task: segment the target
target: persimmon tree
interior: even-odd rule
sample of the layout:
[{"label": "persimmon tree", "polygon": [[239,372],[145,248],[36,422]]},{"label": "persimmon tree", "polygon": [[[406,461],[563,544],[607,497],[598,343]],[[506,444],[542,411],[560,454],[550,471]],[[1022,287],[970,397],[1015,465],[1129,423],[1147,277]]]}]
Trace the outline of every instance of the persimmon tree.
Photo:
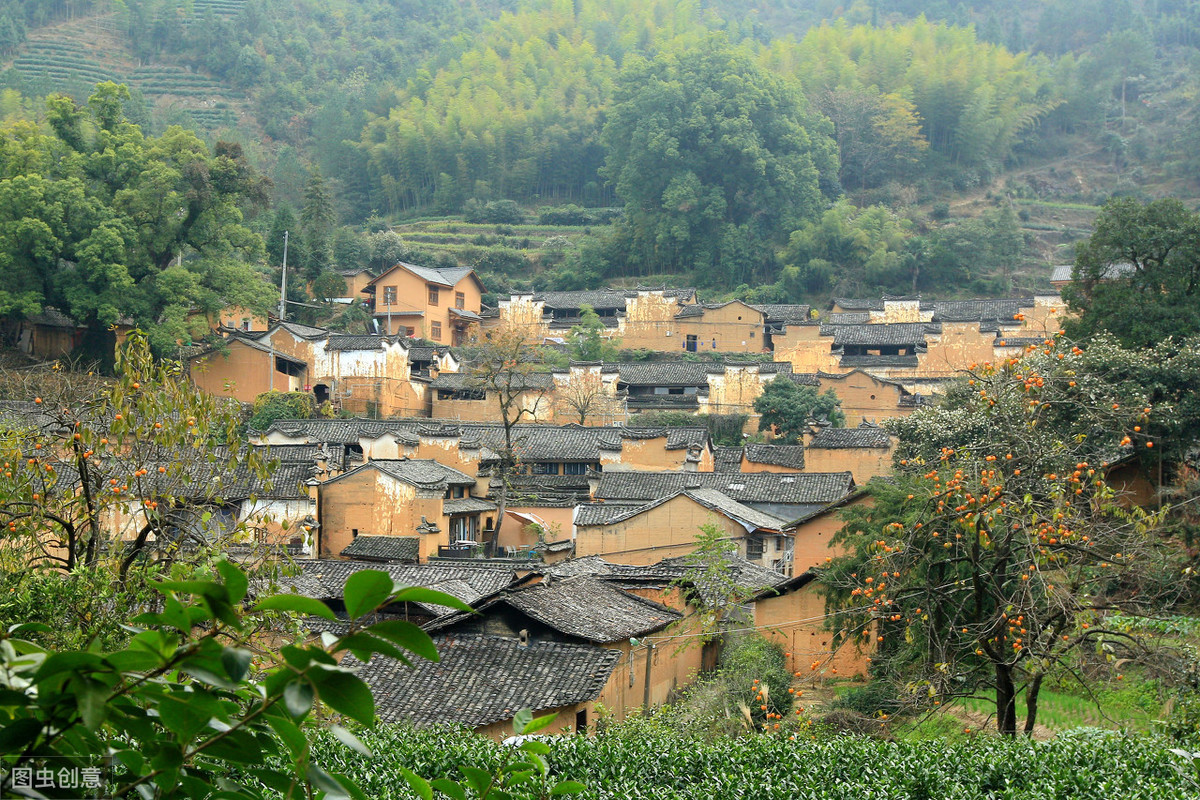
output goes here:
[{"label": "persimmon tree", "polygon": [[1127,629],[1104,624],[1109,612],[1146,616],[1170,607],[1181,595],[1179,551],[1161,535],[1167,509],[1151,513],[1136,506],[1109,477],[1115,461],[1133,461],[1159,444],[1145,432],[1156,412],[1143,394],[1109,376],[1101,360],[1053,335],[1022,357],[975,367],[949,390],[942,404],[890,424],[899,439],[895,483],[873,486],[874,503],[854,510],[834,541],[850,554],[833,560],[823,577],[839,640],[876,645],[873,666],[877,675],[903,684],[916,704],[931,707],[994,690],[997,726],[1002,734],[1016,734],[1018,699],[1023,695],[1027,733],[1037,720],[1039,691],[1048,676],[1071,676],[1088,686],[1078,667],[1088,658],[1144,655],[1148,644]]},{"label": "persimmon tree", "polygon": [[[26,564],[71,570],[79,566],[91,567],[116,554],[118,541],[127,543],[120,556],[123,572],[150,543],[163,544],[189,532],[179,526],[182,510],[220,506],[224,499],[223,475],[240,467],[269,482],[266,460],[242,446],[240,409],[200,391],[186,379],[178,362],[154,360],[144,336],[135,333],[117,353],[116,378],[104,381],[59,370],[60,381],[42,383],[51,393],[29,397],[22,413],[10,413],[0,423],[4,435],[0,441],[4,469],[0,479],[0,521],[9,544],[5,556],[19,555]],[[197,482],[200,472],[213,480]]]}]

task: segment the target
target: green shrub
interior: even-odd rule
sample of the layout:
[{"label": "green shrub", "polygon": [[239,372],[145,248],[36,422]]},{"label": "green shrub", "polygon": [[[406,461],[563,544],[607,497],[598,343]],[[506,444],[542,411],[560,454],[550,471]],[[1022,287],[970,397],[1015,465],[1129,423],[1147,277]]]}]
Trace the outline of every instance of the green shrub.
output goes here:
[{"label": "green shrub", "polygon": [[304,392],[288,392],[272,391],[260,395],[255,399],[251,416],[248,422],[249,430],[264,431],[277,419],[309,419],[315,416],[317,412],[314,395]]},{"label": "green shrub", "polygon": [[834,708],[844,708],[868,716],[875,716],[881,713],[893,716],[902,710],[903,703],[894,686],[885,680],[874,680],[860,687],[851,688],[839,696],[832,704]]}]

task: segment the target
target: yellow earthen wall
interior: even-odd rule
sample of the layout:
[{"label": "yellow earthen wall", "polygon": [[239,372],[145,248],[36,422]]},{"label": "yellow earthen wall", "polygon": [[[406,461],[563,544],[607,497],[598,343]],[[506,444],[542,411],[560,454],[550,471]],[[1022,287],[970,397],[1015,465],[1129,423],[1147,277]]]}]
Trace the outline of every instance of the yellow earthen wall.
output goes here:
[{"label": "yellow earthen wall", "polygon": [[825,629],[825,608],[824,599],[813,582],[801,589],[779,596],[759,599],[754,605],[754,624],[764,635],[780,644],[788,655],[788,664],[791,671],[814,681],[851,678],[866,675],[869,652],[860,652],[850,642],[834,651],[832,633]]},{"label": "yellow earthen wall", "polygon": [[835,448],[829,449],[805,448],[805,471],[815,473],[848,471],[852,473],[855,483],[862,486],[872,477],[891,474],[892,456],[893,448]]},{"label": "yellow earthen wall", "polygon": [[899,401],[903,393],[900,386],[883,382],[862,371],[854,371],[841,378],[820,377],[819,391],[823,393],[832,389],[841,401],[841,409],[849,426],[853,427],[863,420],[874,421],[906,416],[912,412],[915,406],[900,406]]},{"label": "yellow earthen wall", "polygon": [[[718,309],[705,309],[702,316],[684,318],[677,320],[677,333],[673,335],[686,343],[687,335],[695,335],[697,339],[697,352],[735,352],[758,353],[764,351],[764,318],[763,313],[740,302],[733,302]],[[684,349],[677,342],[675,348],[660,347],[655,349]]]},{"label": "yellow earthen wall", "polygon": [[599,555],[615,563],[638,565],[652,564],[665,558],[685,555],[693,551],[700,525],[714,524],[729,538],[736,540],[740,554],[745,555],[745,530],[737,523],[721,515],[716,514],[692,500],[681,495],[623,522],[604,526],[585,526],[576,528],[576,556]]}]

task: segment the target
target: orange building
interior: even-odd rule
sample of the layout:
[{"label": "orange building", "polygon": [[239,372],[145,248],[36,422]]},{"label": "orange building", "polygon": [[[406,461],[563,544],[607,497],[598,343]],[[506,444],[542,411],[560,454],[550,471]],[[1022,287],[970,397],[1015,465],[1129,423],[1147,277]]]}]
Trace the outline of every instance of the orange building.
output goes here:
[{"label": "orange building", "polygon": [[399,262],[366,284],[364,291],[373,297],[371,305],[374,316],[381,330],[387,335],[402,334],[424,338],[440,344],[460,345],[468,340],[480,321],[481,300],[484,287],[471,268],[432,268]]},{"label": "orange building", "polygon": [[374,460],[327,481],[320,486],[320,556],[325,557],[339,555],[360,535],[417,538],[417,559],[422,562],[455,547],[465,548],[479,545],[490,526],[484,516],[495,513],[495,503],[470,495],[476,479],[433,460]]},{"label": "orange building", "polygon": [[865,422],[854,428],[825,428],[806,436],[805,451],[805,463],[807,469],[818,472],[848,470],[852,473],[857,484],[866,484],[871,478],[890,474],[892,470],[892,456],[897,440],[880,427]]}]

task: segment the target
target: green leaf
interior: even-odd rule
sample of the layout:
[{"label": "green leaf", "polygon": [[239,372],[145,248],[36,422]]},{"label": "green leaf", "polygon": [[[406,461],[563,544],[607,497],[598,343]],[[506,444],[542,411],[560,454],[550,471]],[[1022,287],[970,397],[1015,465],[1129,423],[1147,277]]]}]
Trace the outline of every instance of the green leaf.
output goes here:
[{"label": "green leaf", "polygon": [[434,789],[456,800],[466,800],[466,792],[458,783],[446,778],[439,778],[433,780],[430,785]]},{"label": "green leaf", "polygon": [[465,777],[468,783],[480,797],[484,796],[493,781],[491,774],[479,768],[468,765],[459,765],[459,769]]},{"label": "green leaf", "polygon": [[432,800],[432,789],[430,783],[423,778],[413,773],[406,768],[400,767],[399,770],[415,794],[423,800]]},{"label": "green leaf", "polygon": [[206,714],[198,713],[194,706],[185,699],[171,694],[161,697],[157,707],[162,724],[185,741],[189,741],[206,726],[209,718]]},{"label": "green leaf", "polygon": [[533,715],[532,710],[526,707],[517,711],[513,718],[513,724],[515,733],[519,735],[524,734],[527,727],[533,720]]},{"label": "green leaf", "polygon": [[583,784],[579,782],[570,780],[560,782],[550,789],[550,796],[569,795],[579,794],[585,791],[587,787]]},{"label": "green leaf", "polygon": [[42,623],[31,622],[15,624],[8,628],[8,634],[12,637],[19,637],[31,633],[44,633],[51,632],[52,628]]},{"label": "green leaf", "polygon": [[107,702],[110,692],[107,686],[97,681],[84,679],[78,682],[76,697],[81,718],[86,728],[90,731],[96,731],[103,722],[107,713]]},{"label": "green leaf", "polygon": [[0,728],[0,754],[9,754],[18,753],[23,750],[38,737],[43,728],[41,721],[27,717],[10,722],[6,721]]},{"label": "green leaf", "polygon": [[224,580],[227,593],[231,602],[240,603],[245,597],[249,587],[249,581],[245,572],[226,560],[217,561],[217,568]]},{"label": "green leaf", "polygon": [[517,733],[526,734],[531,734],[548,726],[556,719],[557,714],[550,714],[538,718],[534,718],[521,730]]},{"label": "green leaf", "polygon": [[268,723],[288,749],[294,759],[299,759],[308,750],[308,740],[299,727],[289,720],[278,716],[272,716],[267,718]]},{"label": "green leaf", "polygon": [[316,765],[310,765],[307,769],[306,774],[309,781],[314,787],[324,792],[328,798],[333,798],[349,800],[353,795],[345,786],[331,775]]},{"label": "green leaf", "polygon": [[440,657],[432,640],[427,633],[414,624],[400,620],[386,620],[368,626],[365,630],[370,633],[387,639],[414,654],[433,662],[439,661]]},{"label": "green leaf", "polygon": [[35,681],[39,683],[43,682],[53,675],[64,672],[73,672],[82,673],[108,669],[103,658],[97,654],[81,652],[59,652],[51,655],[45,660],[35,676]]},{"label": "green leaf", "polygon": [[301,718],[311,710],[314,698],[314,692],[312,686],[307,682],[299,680],[288,684],[284,689],[283,696],[286,709],[293,717]]},{"label": "green leaf", "polygon": [[470,605],[458,598],[448,594],[434,590],[421,587],[407,587],[398,591],[392,601],[397,602],[408,602],[421,603],[445,606],[467,612],[473,611]]},{"label": "green leaf", "polygon": [[543,756],[551,752],[549,745],[542,741],[534,739],[530,739],[521,743],[519,749],[523,751]]},{"label": "green leaf", "polygon": [[221,655],[222,662],[231,680],[239,683],[245,679],[251,666],[252,652],[239,648],[225,647]]},{"label": "green leaf", "polygon": [[364,682],[355,675],[345,672],[327,672],[322,674],[318,673],[314,676],[321,701],[334,710],[367,726],[374,724],[375,710],[374,700],[370,690]]},{"label": "green leaf", "polygon": [[372,757],[372,753],[360,739],[351,732],[345,728],[336,724],[332,724],[329,728],[332,734],[341,742],[349,748],[359,753],[368,757]]},{"label": "green leaf", "polygon": [[332,621],[337,621],[336,615],[326,604],[316,599],[294,594],[284,594],[267,597],[255,604],[254,611],[260,611],[279,610],[320,617]]},{"label": "green leaf", "polygon": [[388,641],[379,637],[363,632],[359,632],[337,639],[332,649],[336,652],[349,650],[360,660],[364,662],[368,661],[375,652],[398,660],[407,665],[411,665],[405,654]]},{"label": "green leaf", "polygon": [[394,580],[385,572],[378,570],[362,570],[352,574],[346,581],[343,592],[343,599],[347,612],[351,619],[356,619],[374,611],[386,602],[395,590]]}]

